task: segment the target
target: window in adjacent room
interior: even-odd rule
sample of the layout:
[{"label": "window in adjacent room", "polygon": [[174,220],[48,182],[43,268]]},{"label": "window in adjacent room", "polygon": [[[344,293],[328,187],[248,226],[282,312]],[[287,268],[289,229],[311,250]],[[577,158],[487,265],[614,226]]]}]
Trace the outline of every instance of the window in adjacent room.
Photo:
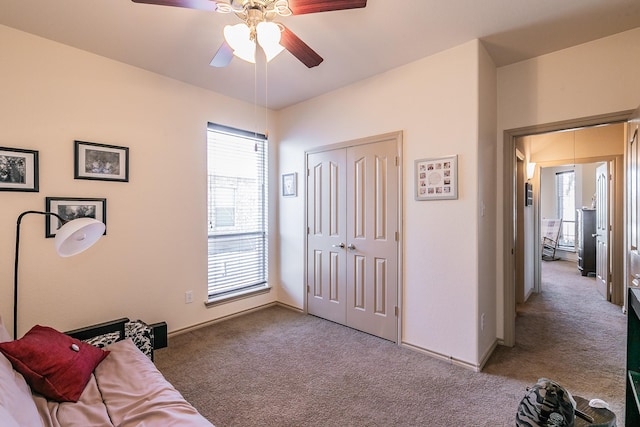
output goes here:
[{"label": "window in adjacent room", "polygon": [[562,218],[562,227],[558,244],[560,247],[564,247],[568,249],[575,249],[575,224],[576,218],[575,195],[575,171],[564,171],[556,173],[556,202],[558,218]]},{"label": "window in adjacent room", "polygon": [[208,144],[207,148],[208,162],[208,299],[210,303],[267,290],[267,141],[264,135],[249,132],[210,123],[208,127]]}]

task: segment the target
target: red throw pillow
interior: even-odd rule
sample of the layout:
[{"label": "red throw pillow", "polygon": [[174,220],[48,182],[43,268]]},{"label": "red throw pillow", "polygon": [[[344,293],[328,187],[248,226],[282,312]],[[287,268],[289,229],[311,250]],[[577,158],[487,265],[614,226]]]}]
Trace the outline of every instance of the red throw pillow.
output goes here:
[{"label": "red throw pillow", "polygon": [[18,340],[0,343],[0,350],[11,362],[14,368],[23,375],[33,390],[41,394],[48,399],[63,402],[77,402],[90,378],[95,367],[107,356],[109,352],[82,342],[67,335],[61,333],[52,328],[35,325],[25,336]]}]

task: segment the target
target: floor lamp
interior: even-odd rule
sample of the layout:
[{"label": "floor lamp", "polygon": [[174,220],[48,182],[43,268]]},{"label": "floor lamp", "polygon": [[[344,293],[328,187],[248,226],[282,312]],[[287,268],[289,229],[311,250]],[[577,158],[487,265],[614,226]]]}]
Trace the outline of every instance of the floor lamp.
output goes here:
[{"label": "floor lamp", "polygon": [[105,230],[105,224],[93,218],[79,218],[72,220],[66,220],[57,214],[51,212],[35,211],[25,211],[18,216],[17,222],[14,273],[14,301],[13,324],[13,333],[14,339],[17,339],[17,328],[18,286],[19,247],[20,241],[20,230],[22,218],[26,215],[31,214],[37,214],[47,216],[55,216],[61,221],[62,225],[56,232],[54,245],[57,253],[63,257],[67,257],[75,255],[84,251],[96,243],[103,234]]}]

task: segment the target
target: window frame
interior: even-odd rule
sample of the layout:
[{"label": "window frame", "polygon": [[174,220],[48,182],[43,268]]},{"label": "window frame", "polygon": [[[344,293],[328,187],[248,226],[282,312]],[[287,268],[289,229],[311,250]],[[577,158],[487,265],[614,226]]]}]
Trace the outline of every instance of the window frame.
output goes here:
[{"label": "window frame", "polygon": [[[558,248],[564,250],[575,251],[576,243],[576,236],[575,229],[577,217],[576,216],[576,174],[575,170],[571,169],[571,170],[556,172],[555,180],[556,211],[558,218],[562,219],[562,225],[560,235],[558,241]],[[573,205],[573,220],[565,217],[564,200],[569,198],[563,195],[563,192],[561,188],[561,180],[564,180],[565,175],[573,175],[573,197],[570,198]],[[572,244],[567,244],[565,239],[563,239],[566,230],[570,230],[572,226],[573,232],[573,237]]]},{"label": "window frame", "polygon": [[[208,224],[207,239],[207,266],[208,270],[207,287],[207,299],[206,306],[210,306],[252,296],[270,291],[268,271],[268,172],[269,167],[268,154],[268,140],[266,135],[243,130],[213,123],[208,123],[207,130],[207,220]],[[255,190],[259,200],[259,214],[256,221],[251,223],[256,229],[244,229],[242,225],[237,224],[238,219],[234,217],[234,226],[221,226],[222,230],[213,231],[212,217],[215,213],[215,203],[212,199],[212,190],[216,179],[210,172],[210,167],[209,163],[212,145],[212,133],[230,136],[241,142],[248,140],[256,144],[255,149],[260,151],[257,165],[255,170],[256,176],[254,185],[261,189]],[[232,259],[225,256],[215,261],[215,247],[216,239],[223,247],[225,239],[230,242],[234,239],[240,239],[231,244],[238,248],[254,246],[259,266],[252,270],[246,268],[248,263],[239,256],[236,260],[236,266],[238,261],[245,262],[241,268],[250,273],[254,271],[258,272],[257,281],[253,283],[220,286],[218,290],[212,282],[213,271],[220,271],[220,263],[223,262],[222,270],[226,273],[226,260]],[[234,190],[234,215],[237,216],[238,208],[237,202],[243,199],[237,188],[226,185],[221,185],[217,188],[230,188]],[[224,178],[241,181],[243,177],[237,176],[228,176]],[[224,255],[224,249],[217,253]],[[253,250],[244,250],[245,253]]]}]

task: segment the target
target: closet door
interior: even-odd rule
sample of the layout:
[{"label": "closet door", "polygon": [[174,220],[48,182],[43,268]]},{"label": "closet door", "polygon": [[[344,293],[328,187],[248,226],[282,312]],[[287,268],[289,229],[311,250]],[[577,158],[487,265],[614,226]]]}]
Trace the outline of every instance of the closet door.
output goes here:
[{"label": "closet door", "polygon": [[346,191],[345,149],[307,154],[308,172],[307,187],[307,312],[341,324],[346,324],[346,215]]},{"label": "closet door", "polygon": [[347,325],[371,334],[394,341],[397,341],[397,322],[396,309],[397,305],[398,249],[397,233],[398,229],[398,169],[396,165],[397,153],[395,140],[350,147],[347,151],[347,277]]},{"label": "closet door", "polygon": [[396,135],[379,141],[307,154],[307,309],[308,313],[396,342],[398,335],[397,306],[398,302],[398,240],[399,177],[397,161],[398,140]]}]

